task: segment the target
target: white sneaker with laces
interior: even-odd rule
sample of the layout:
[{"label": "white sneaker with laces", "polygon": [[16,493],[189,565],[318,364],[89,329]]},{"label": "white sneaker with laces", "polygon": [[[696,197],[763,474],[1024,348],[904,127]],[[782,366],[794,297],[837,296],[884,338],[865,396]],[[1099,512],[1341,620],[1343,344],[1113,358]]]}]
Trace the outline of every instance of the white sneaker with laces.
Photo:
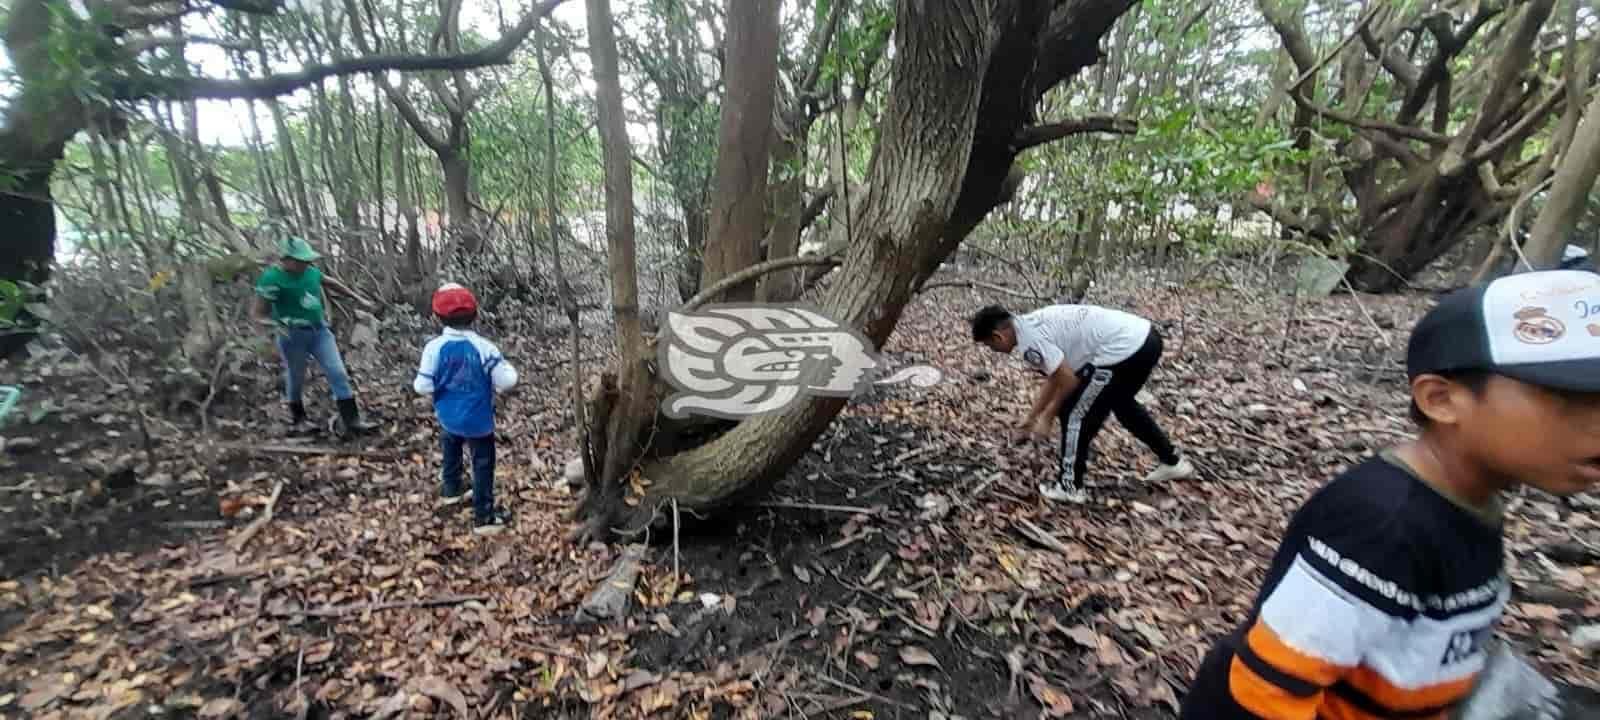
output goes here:
[{"label": "white sneaker with laces", "polygon": [[1145,483],[1162,483],[1177,480],[1192,478],[1196,474],[1196,470],[1192,463],[1184,456],[1176,464],[1170,465],[1161,464],[1144,478]]},{"label": "white sneaker with laces", "polygon": [[1087,494],[1082,488],[1065,486],[1059,483],[1051,483],[1047,484],[1040,484],[1038,488],[1041,495],[1049,500],[1074,504],[1085,504],[1088,500]]}]

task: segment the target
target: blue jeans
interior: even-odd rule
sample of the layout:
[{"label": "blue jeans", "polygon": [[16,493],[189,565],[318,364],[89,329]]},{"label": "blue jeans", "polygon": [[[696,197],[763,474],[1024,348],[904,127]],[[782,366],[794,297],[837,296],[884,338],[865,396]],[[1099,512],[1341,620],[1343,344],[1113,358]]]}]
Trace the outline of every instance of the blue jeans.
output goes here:
[{"label": "blue jeans", "polygon": [[308,358],[315,358],[327,379],[335,400],[345,400],[354,398],[346,369],[332,333],[326,326],[290,328],[287,333],[278,335],[277,344],[286,367],[286,383],[285,390],[288,400],[292,403],[302,402],[305,376]]},{"label": "blue jeans", "polygon": [[473,508],[476,519],[485,521],[492,515],[494,506],[493,489],[495,462],[495,438],[493,434],[478,438],[466,438],[442,431],[443,459],[442,466],[443,496],[452,497],[462,493],[463,456],[465,448],[470,448],[472,458],[473,480]]}]

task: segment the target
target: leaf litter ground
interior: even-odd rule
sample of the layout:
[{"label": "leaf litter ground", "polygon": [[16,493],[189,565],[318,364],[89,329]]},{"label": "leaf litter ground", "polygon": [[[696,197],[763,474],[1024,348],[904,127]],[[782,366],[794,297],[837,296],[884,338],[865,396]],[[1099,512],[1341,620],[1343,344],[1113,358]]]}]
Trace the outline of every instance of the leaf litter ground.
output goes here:
[{"label": "leaf litter ground", "polygon": [[[1339,470],[1406,436],[1400,348],[1426,297],[1301,300],[1145,283],[1146,289],[1092,299],[1156,318],[1169,340],[1151,388],[1153,412],[1201,469],[1201,478],[1161,488],[1141,484],[1154,459],[1114,422],[1098,438],[1091,467],[1094,501],[1085,507],[1044,506],[1033,486],[1054,469],[1055,446],[1011,444],[1006,430],[1024,409],[1035,382],[1010,363],[970,344],[964,318],[990,298],[976,291],[935,291],[912,306],[885,351],[895,365],[933,362],[946,376],[935,388],[878,387],[862,394],[771,494],[755,505],[683,522],[679,538],[655,537],[627,619],[612,625],[575,624],[574,609],[603,578],[623,548],[567,544],[571,495],[558,476],[574,450],[560,327],[531,323],[496,336],[524,373],[523,389],[502,405],[497,489],[516,517],[509,533],[491,540],[470,536],[467,509],[437,509],[435,433],[427,403],[405,392],[423,327],[389,333],[395,345],[347,352],[366,403],[387,422],[382,436],[317,454],[260,453],[278,444],[275,366],[270,356],[246,362],[215,406],[214,437],[199,440],[193,418],[151,418],[157,464],[142,464],[143,440],[127,399],[151,388],[110,386],[80,363],[33,364],[13,378],[58,407],[37,423],[5,430],[38,443],[6,458],[0,591],[0,713],[33,717],[849,717],[1170,717],[1207,644],[1241,620],[1292,507]],[[1528,493],[1512,501],[1508,559],[1517,594],[1500,632],[1554,676],[1580,686],[1600,686],[1596,664],[1566,640],[1574,627],[1600,622],[1600,526],[1592,499],[1563,501]],[[270,521],[258,522],[281,481]]]}]

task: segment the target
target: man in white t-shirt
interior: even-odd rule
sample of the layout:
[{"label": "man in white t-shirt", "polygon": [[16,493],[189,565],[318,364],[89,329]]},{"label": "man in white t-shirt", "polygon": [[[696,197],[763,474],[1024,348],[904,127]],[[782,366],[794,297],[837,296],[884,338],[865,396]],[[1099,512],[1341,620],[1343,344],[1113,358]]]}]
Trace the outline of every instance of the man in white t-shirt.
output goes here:
[{"label": "man in white t-shirt", "polygon": [[1150,483],[1193,477],[1194,465],[1177,453],[1170,440],[1136,398],[1160,357],[1163,345],[1159,331],[1147,319],[1121,311],[1090,305],[1051,305],[1017,317],[1001,306],[993,305],[981,309],[972,319],[973,339],[995,351],[1021,358],[1026,365],[1046,378],[1027,416],[1017,428],[1047,438],[1052,416],[1062,422],[1060,471],[1055,482],[1039,484],[1041,495],[1052,500],[1081,503],[1088,499],[1082,488],[1091,442],[1109,414],[1115,414],[1121,424],[1156,453],[1161,463],[1145,480]]}]

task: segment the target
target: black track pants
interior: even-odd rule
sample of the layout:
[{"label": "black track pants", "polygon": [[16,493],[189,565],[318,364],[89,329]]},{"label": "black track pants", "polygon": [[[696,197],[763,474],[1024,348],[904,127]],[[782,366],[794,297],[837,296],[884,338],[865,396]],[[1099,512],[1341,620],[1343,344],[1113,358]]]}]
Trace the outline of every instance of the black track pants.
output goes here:
[{"label": "black track pants", "polygon": [[1077,373],[1082,381],[1072,395],[1063,402],[1059,412],[1061,428],[1061,458],[1059,482],[1065,488],[1079,487],[1085,474],[1092,441],[1109,415],[1114,413],[1121,424],[1143,443],[1152,449],[1163,464],[1175,464],[1179,458],[1170,440],[1146,410],[1136,400],[1137,394],[1148,380],[1162,353],[1163,341],[1157,329],[1152,326],[1149,336],[1139,350],[1121,362],[1102,368],[1087,365]]}]

